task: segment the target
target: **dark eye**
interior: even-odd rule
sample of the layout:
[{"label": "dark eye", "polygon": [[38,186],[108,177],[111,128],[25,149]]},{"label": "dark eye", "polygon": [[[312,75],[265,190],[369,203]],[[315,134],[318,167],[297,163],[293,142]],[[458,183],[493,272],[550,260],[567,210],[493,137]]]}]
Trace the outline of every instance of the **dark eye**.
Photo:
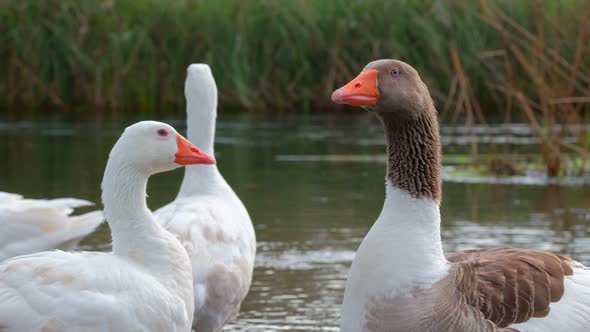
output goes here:
[{"label": "dark eye", "polygon": [[392,68],[390,72],[393,77],[395,77],[399,75],[399,71],[398,68]]},{"label": "dark eye", "polygon": [[159,129],[157,132],[158,135],[164,137],[168,136],[169,135],[168,131],[167,131],[164,129]]}]

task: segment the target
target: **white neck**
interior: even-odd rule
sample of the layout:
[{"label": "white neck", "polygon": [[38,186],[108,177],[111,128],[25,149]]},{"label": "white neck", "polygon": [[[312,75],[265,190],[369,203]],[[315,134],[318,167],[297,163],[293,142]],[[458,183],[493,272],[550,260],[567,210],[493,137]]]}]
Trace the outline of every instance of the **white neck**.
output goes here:
[{"label": "white neck", "polygon": [[[207,105],[206,101],[202,108],[195,104],[195,100],[187,95],[187,125],[188,140],[200,148],[206,153],[210,155],[214,155],[214,141],[216,117],[215,105]],[[185,173],[178,196],[183,197],[191,196],[201,194],[213,193],[217,190],[220,183],[225,183],[216,165],[190,165],[185,168]]]},{"label": "white neck", "polygon": [[216,109],[217,105],[216,101],[210,100],[212,98],[202,98],[197,95],[189,95],[190,91],[187,91],[187,137],[190,142],[206,153],[212,155],[214,154],[214,142],[217,113]]},{"label": "white neck", "polygon": [[184,90],[187,106],[187,130],[188,140],[205,152],[210,155],[214,155],[214,141],[217,113],[217,88],[214,79],[208,66],[201,64],[193,64],[188,67]]},{"label": "white neck", "polygon": [[179,198],[200,195],[207,195],[221,192],[221,188],[228,186],[218,169],[215,165],[193,165],[185,167],[185,173],[178,196]]},{"label": "white neck", "polygon": [[130,165],[118,154],[112,153],[107,164],[102,184],[102,199],[104,207],[104,214],[110,226],[112,238],[112,250],[115,255],[127,257],[139,262],[146,261],[154,263],[154,256],[161,256],[163,261],[167,259],[166,255],[169,251],[169,247],[176,244],[168,238],[173,236],[167,233],[159,224],[155,222],[151,212],[148,208],[146,202],[146,190],[148,175]]},{"label": "white neck", "polygon": [[379,231],[379,238],[388,243],[389,253],[394,253],[393,260],[389,260],[392,265],[394,264],[403,269],[405,275],[417,273],[413,276],[424,276],[426,271],[438,271],[446,269],[446,259],[443,254],[440,230],[440,213],[439,202],[429,198],[415,198],[405,191],[397,188],[387,181],[386,188],[386,197],[382,211],[377,221],[373,227]]},{"label": "white neck", "polygon": [[[363,270],[369,268],[374,270],[376,279],[373,284],[381,284],[381,287],[404,287],[412,284],[430,280],[437,277],[441,271],[446,271],[446,259],[443,253],[440,232],[440,211],[438,202],[428,198],[415,198],[408,193],[395,187],[387,180],[385,201],[381,214],[363,241],[354,260],[362,260]],[[366,283],[362,279],[358,282]]]},{"label": "white neck", "polygon": [[155,278],[167,289],[183,300],[187,315],[192,316],[194,304],[191,263],[185,250],[178,240],[155,221],[146,203],[146,190],[148,177],[156,171],[148,164],[135,164],[131,162],[127,152],[132,146],[128,146],[120,139],[113,147],[106,166],[102,184],[102,200],[104,207],[104,215],[110,226],[112,238],[112,253],[123,261],[134,262],[128,267],[139,266]]},{"label": "white neck", "polygon": [[[217,90],[212,76],[208,68],[204,69],[201,65],[193,65],[189,67],[189,71],[185,85],[185,95],[187,103],[187,132],[188,140],[205,152],[210,155],[214,155],[214,143],[217,113]],[[186,167],[183,181],[178,196],[183,197],[217,192],[219,186],[226,183],[218,170],[216,165],[193,165]]]}]

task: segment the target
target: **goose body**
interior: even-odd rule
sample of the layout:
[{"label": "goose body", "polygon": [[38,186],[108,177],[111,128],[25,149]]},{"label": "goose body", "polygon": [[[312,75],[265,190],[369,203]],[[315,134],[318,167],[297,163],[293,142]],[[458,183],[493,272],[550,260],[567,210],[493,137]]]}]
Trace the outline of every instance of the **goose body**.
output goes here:
[{"label": "goose body", "polygon": [[74,248],[80,240],[94,231],[104,220],[101,211],[94,211],[77,216],[70,216],[74,209],[80,207],[92,206],[94,204],[84,200],[72,198],[64,198],[47,200],[41,199],[23,199],[22,195],[0,192],[0,245],[0,261],[16,256],[55,249],[70,250]]},{"label": "goose body", "polygon": [[94,252],[64,252],[60,251],[44,252],[12,258],[0,264],[0,332],[97,331],[190,331],[193,311],[192,273],[190,262],[185,250],[176,238],[155,222],[145,202],[147,180],[150,175],[173,169],[182,165],[215,162],[211,158],[197,149],[168,125],[159,122],[143,121],[127,128],[112,150],[106,168],[102,185],[103,193],[104,214],[110,226],[113,240],[113,249],[112,253]]},{"label": "goose body", "polygon": [[[247,294],[251,283],[256,247],[256,241],[253,226],[247,211],[242,202],[227,183],[215,165],[194,165],[186,168],[184,178],[177,198],[171,203],[156,211],[155,215],[159,223],[178,238],[188,252],[193,268],[195,310],[193,325],[198,332],[220,331],[227,321],[236,316],[239,311],[241,303]],[[213,156],[217,101],[217,91],[214,79],[208,66],[204,64],[194,64],[188,67],[185,85],[185,94],[187,102],[187,113],[188,139]]]},{"label": "goose body", "polygon": [[385,203],[379,217],[360,245],[351,267],[345,290],[340,327],[342,332],[373,331],[437,331],[441,332],[462,331],[511,331],[542,332],[557,331],[580,332],[590,330],[590,270],[567,257],[543,251],[505,247],[473,250],[444,255],[440,235],[440,201],[442,197],[441,162],[441,149],[436,112],[427,88],[413,67],[398,60],[379,60],[368,64],[359,76],[332,94],[333,101],[363,107],[375,113],[384,126],[388,157]]}]

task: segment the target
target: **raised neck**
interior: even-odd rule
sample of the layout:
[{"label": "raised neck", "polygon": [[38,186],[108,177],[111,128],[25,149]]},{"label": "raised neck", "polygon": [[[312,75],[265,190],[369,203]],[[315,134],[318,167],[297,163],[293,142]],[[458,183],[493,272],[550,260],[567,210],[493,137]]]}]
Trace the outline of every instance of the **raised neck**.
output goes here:
[{"label": "raised neck", "polygon": [[386,139],[388,159],[387,168],[387,180],[395,187],[405,191],[415,198],[429,198],[439,202],[442,196],[441,161],[441,148],[438,124],[434,106],[432,110],[428,110],[415,117],[402,118],[393,113],[377,113],[383,125]]},{"label": "raised neck", "polygon": [[217,113],[217,89],[213,78],[208,68],[197,65],[189,67],[189,72],[185,84],[185,90],[187,121],[187,139],[197,146],[206,153],[212,155],[214,154],[214,141]]},{"label": "raised neck", "polygon": [[126,146],[119,141],[112,150],[107,163],[102,184],[102,198],[105,217],[110,226],[112,239],[112,254],[126,261],[134,262],[135,266],[140,266],[159,281],[163,287],[168,289],[182,299],[186,307],[186,315],[192,315],[193,309],[192,271],[190,261],[184,248],[174,235],[168,232],[154,220],[153,216],[146,203],[146,190],[148,177],[155,172],[147,165],[142,169],[141,165],[133,164],[126,159]]},{"label": "raised neck", "polygon": [[[214,144],[216,117],[216,99],[206,98],[192,94],[187,84],[186,98],[187,96],[187,132],[188,140],[200,148],[206,153],[210,155],[214,155]],[[215,189],[215,184],[223,180],[218,170],[216,165],[190,165],[185,168],[185,173],[178,196],[181,197],[191,196],[208,193]],[[202,104],[197,104],[200,98]]]},{"label": "raised neck", "polygon": [[[187,104],[187,132],[188,140],[205,152],[210,155],[214,155],[214,142],[216,126],[217,110],[217,96],[215,84],[212,76],[208,71],[199,66],[195,66],[194,71],[190,69],[185,86],[185,93]],[[225,182],[218,170],[216,165],[192,165],[185,167],[185,174],[181,186],[178,197],[184,197],[211,193],[218,189],[216,185]]]}]

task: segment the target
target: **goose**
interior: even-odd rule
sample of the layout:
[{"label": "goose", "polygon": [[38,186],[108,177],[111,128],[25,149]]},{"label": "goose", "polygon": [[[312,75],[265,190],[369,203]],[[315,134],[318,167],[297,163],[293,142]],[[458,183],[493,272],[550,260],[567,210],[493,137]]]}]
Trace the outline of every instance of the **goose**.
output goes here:
[{"label": "goose", "polygon": [[4,192],[0,192],[0,249],[0,261],[17,256],[55,249],[71,250],[85,237],[94,231],[104,220],[101,211],[93,211],[77,216],[70,216],[75,208],[95,205],[88,201],[74,198],[44,199],[24,199],[22,195]]},{"label": "goose", "polygon": [[398,60],[383,59],[371,62],[349,83],[333,92],[331,99],[336,103],[362,107],[376,115],[384,127],[388,158],[386,177],[386,196],[381,213],[359,246],[348,275],[341,313],[340,327],[342,332],[371,331],[517,331],[538,332],[559,331],[578,332],[590,330],[590,270],[565,256],[537,250],[506,247],[471,250],[444,255],[440,235],[440,204],[442,196],[441,165],[441,147],[436,110],[428,89],[413,66]]},{"label": "goose", "polygon": [[144,121],[128,126],[111,150],[102,182],[102,197],[104,213],[112,233],[112,252],[72,252],[54,251],[37,253],[8,259],[0,264],[0,332],[55,331],[190,331],[193,311],[192,272],[190,262],[185,250],[175,237],[160,226],[154,219],[146,204],[145,196],[148,177],[156,173],[168,171],[184,165],[215,163],[214,159],[201,151],[168,125],[160,122]]},{"label": "goose", "polygon": [[[199,332],[219,331],[230,320],[238,314],[241,303],[247,295],[251,282],[256,251],[256,241],[254,229],[248,213],[241,201],[222,176],[216,165],[195,165],[186,167],[180,190],[175,200],[155,212],[156,218],[161,225],[177,237],[187,251],[192,263],[194,283],[194,328]],[[208,65],[204,64],[192,64],[188,67],[185,85],[185,95],[187,102],[187,125],[188,139],[203,149],[205,153],[213,155],[217,108],[217,90],[214,78]]]}]

